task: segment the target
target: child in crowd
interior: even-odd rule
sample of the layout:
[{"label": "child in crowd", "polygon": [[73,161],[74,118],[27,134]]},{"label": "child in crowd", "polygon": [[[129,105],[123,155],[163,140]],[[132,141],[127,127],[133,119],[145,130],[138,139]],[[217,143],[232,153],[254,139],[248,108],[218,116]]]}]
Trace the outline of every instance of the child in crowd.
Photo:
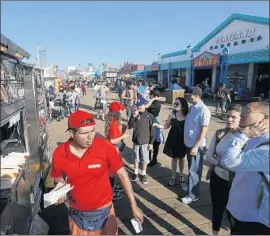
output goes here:
[{"label": "child in crowd", "polygon": [[128,123],[128,128],[131,129],[133,128],[133,135],[132,139],[134,147],[133,146],[134,154],[134,173],[132,177],[131,181],[135,181],[138,179],[139,169],[139,164],[143,165],[142,166],[142,176],[141,180],[143,184],[147,184],[148,182],[146,173],[147,167],[149,163],[149,151],[153,149],[153,144],[155,139],[153,123],[154,119],[153,115],[146,110],[146,106],[147,102],[144,98],[139,98],[136,104],[136,108],[134,109],[132,114]]},{"label": "child in crowd", "polygon": [[71,87],[70,85],[69,92],[68,90],[66,101],[68,102],[69,106],[69,110],[70,114],[71,114],[78,110],[79,104],[79,96],[75,90],[75,86],[73,84]]},{"label": "child in crowd", "polygon": [[107,86],[105,85],[104,81],[102,81],[99,92],[100,92],[100,107],[98,111],[97,112],[97,117],[98,119],[100,115],[102,116],[102,120],[105,121],[105,115],[107,112],[107,107],[108,103],[107,94],[109,90]]},{"label": "child in crowd", "polygon": [[[109,112],[106,119],[105,126],[105,135],[106,137],[118,150],[121,154],[124,150],[125,146],[124,139],[128,137],[128,132],[126,129],[126,125],[123,124],[122,121],[121,111],[125,109],[125,107],[118,102],[116,101],[115,101],[110,104],[109,108]],[[122,199],[123,195],[123,193],[122,195],[123,190],[120,185],[115,184],[115,177],[111,175],[110,178],[111,185],[113,189],[114,193],[114,197],[113,195],[114,200]]]},{"label": "child in crowd", "polygon": [[[147,107],[147,111],[153,115],[154,117],[154,125],[156,124],[160,124],[159,114],[161,109],[160,94],[158,90],[156,89],[154,89],[150,91],[150,99],[146,106]],[[150,162],[148,166],[150,167],[155,165],[158,163],[157,158],[159,150],[159,146],[164,143],[164,135],[160,128],[154,126],[154,127],[155,140],[153,144],[153,151],[151,151],[149,152]]]},{"label": "child in crowd", "polygon": [[97,113],[96,118],[97,116],[97,120],[101,116],[103,121],[105,120],[105,116],[107,108],[107,101],[106,97],[102,96],[101,87],[96,93],[96,99],[95,108]]}]

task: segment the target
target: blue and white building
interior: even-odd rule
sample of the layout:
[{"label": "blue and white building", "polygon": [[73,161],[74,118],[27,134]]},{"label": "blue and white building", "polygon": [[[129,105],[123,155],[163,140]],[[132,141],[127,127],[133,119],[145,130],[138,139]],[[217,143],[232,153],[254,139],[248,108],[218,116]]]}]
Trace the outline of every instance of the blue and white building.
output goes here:
[{"label": "blue and white building", "polygon": [[201,83],[205,78],[209,78],[209,82],[212,90],[216,89],[220,83],[226,83],[228,87],[233,87],[241,97],[248,87],[251,91],[252,96],[257,96],[261,93],[269,93],[269,52],[269,18],[237,14],[232,14],[229,18],[224,21],[220,25],[193,47],[189,46],[183,50],[159,55],[158,61],[159,65],[158,80],[160,83],[167,84],[171,83],[172,78],[176,77],[180,77],[183,82],[188,86],[193,86]]}]

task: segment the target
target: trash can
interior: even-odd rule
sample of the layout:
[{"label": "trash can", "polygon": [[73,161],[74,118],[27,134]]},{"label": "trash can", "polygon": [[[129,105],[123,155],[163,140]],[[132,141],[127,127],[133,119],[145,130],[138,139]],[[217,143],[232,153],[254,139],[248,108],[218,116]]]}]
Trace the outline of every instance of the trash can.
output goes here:
[{"label": "trash can", "polygon": [[185,91],[184,89],[178,90],[180,89],[176,90],[168,89],[166,91],[166,103],[170,104],[174,104],[172,103],[174,102],[176,98],[181,97],[185,98],[184,97],[184,93]]}]

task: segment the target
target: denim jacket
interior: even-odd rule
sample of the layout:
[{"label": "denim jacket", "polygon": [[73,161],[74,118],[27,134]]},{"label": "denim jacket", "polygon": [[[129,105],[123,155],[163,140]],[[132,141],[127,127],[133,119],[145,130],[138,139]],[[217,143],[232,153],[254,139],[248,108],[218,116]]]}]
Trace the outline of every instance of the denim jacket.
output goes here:
[{"label": "denim jacket", "polygon": [[[265,145],[258,147],[261,143],[269,142],[269,132],[259,137],[248,139],[243,133],[236,133],[230,142],[229,142],[222,155],[222,159],[220,164],[224,167],[236,172],[236,174],[231,187],[227,208],[234,217],[240,221],[249,222],[258,222],[270,227],[269,220],[269,190],[267,185],[263,182],[262,178],[258,172],[263,172],[263,173],[268,181],[270,180],[269,173],[269,145]],[[258,200],[261,191],[263,191],[263,197],[260,205],[258,207]],[[243,152],[241,150],[245,143],[245,146]]]}]

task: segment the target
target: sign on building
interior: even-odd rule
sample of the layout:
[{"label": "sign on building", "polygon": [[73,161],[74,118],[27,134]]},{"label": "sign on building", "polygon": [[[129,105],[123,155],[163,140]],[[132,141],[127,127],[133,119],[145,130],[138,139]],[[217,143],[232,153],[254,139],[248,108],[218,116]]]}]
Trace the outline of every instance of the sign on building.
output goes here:
[{"label": "sign on building", "polygon": [[219,44],[224,43],[228,43],[239,39],[243,39],[248,38],[253,36],[255,32],[255,28],[250,28],[248,29],[247,29],[239,31],[228,33],[228,34],[217,37],[217,39],[216,43]]},{"label": "sign on building", "polygon": [[213,66],[218,65],[220,61],[219,59],[219,55],[214,54],[207,52],[205,52],[194,58],[193,62],[193,66],[196,67],[200,67]]}]

